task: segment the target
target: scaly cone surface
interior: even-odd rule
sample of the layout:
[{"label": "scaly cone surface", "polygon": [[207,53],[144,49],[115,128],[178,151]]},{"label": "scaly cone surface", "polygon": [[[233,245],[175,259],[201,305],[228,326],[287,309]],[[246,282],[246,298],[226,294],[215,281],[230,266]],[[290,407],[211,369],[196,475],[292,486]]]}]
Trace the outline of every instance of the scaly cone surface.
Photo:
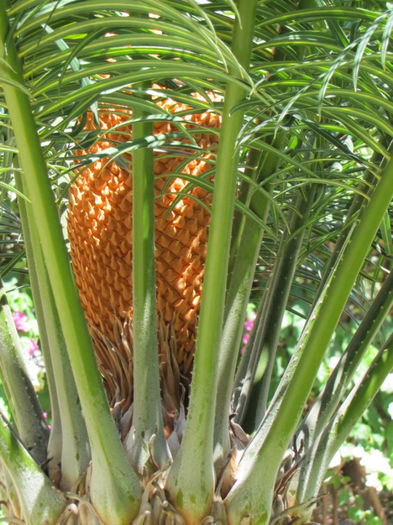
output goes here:
[{"label": "scaly cone surface", "polygon": [[[126,378],[117,377],[110,388],[112,375],[130,374],[132,336],[124,334],[125,321],[132,320],[132,188],[131,155],[126,156],[131,169],[125,169],[114,160],[103,158],[80,170],[70,189],[68,228],[73,269],[82,304],[88,324],[101,341],[96,344],[97,355],[110,400],[116,395],[114,391]],[[155,226],[157,301],[157,310],[160,327],[160,346],[168,345],[182,375],[188,376],[191,371],[204,268],[210,213],[195,199],[184,195],[169,213],[168,211],[177,194],[185,189],[187,181],[181,178],[181,173],[198,177],[212,165],[208,162],[214,155],[218,140],[217,133],[196,132],[199,126],[217,128],[220,124],[219,115],[207,113],[186,115],[184,119],[196,142],[205,152],[185,163],[187,155],[192,150],[184,148],[184,155],[155,153],[154,172],[156,177]],[[88,150],[79,154],[101,152],[117,143],[132,139],[132,125],[126,122],[130,115],[113,110],[100,110],[99,118],[102,137]],[[120,372],[111,370],[110,358],[105,355],[112,344],[123,356]],[[209,205],[211,193],[195,185],[188,193]],[[187,107],[168,99],[156,103],[170,112],[186,111]],[[163,121],[154,124],[154,134],[177,131],[173,124]],[[89,114],[87,127],[94,129],[93,119]],[[128,396],[127,389],[120,386],[121,397]],[[168,353],[160,347],[160,353],[164,357]],[[176,176],[167,178],[177,170]],[[179,164],[185,164],[179,172]]]}]

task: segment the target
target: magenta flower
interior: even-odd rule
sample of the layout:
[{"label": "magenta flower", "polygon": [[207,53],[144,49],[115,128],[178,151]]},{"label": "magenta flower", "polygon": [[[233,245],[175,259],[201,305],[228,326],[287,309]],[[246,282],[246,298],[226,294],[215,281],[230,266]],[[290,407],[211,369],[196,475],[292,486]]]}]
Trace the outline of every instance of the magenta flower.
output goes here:
[{"label": "magenta flower", "polygon": [[245,332],[242,341],[244,345],[241,349],[241,354],[243,354],[245,350],[245,348],[249,340],[250,334],[252,330],[256,316],[256,314],[252,312],[251,317],[247,317],[245,323],[244,328],[245,326]]},{"label": "magenta flower", "polygon": [[39,348],[35,340],[34,339],[30,339],[29,342],[29,353],[32,357],[34,354]]},{"label": "magenta flower", "polygon": [[252,329],[254,324],[254,320],[255,318],[253,319],[247,319],[245,323],[245,327],[246,331],[250,332]]},{"label": "magenta flower", "polygon": [[28,319],[27,315],[23,313],[18,311],[13,313],[13,319],[15,323],[17,330],[25,333],[29,331],[28,320]]}]

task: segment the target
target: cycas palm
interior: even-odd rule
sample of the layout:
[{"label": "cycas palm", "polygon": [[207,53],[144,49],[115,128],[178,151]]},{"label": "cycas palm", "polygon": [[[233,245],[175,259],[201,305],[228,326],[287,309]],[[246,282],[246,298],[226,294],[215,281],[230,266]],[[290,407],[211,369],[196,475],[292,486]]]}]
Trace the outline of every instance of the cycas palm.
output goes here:
[{"label": "cycas palm", "polygon": [[[390,38],[393,17],[383,2],[364,2],[362,7],[324,0],[187,2],[149,0],[145,2],[89,0],[48,1],[18,0],[0,5],[0,72],[4,144],[1,148],[4,174],[13,170],[30,276],[52,403],[52,428],[49,439],[31,389],[27,391],[23,366],[10,368],[10,362],[18,363],[18,347],[6,304],[1,309],[1,371],[19,437],[4,421],[0,434],[4,497],[9,515],[30,523],[188,523],[255,523],[308,521],[328,463],[393,366],[393,342],[388,338],[363,380],[350,390],[354,371],[393,305],[392,276],[388,275],[326,387],[307,415],[303,411],[320,364],[353,288],[361,276],[370,249],[380,233],[391,256],[390,207],[393,190],[390,152],[392,108],[388,95],[393,83]],[[132,220],[125,220],[124,238],[132,238],[132,303],[121,308],[132,312],[132,336],[110,332],[96,336],[108,323],[92,317],[91,305],[82,300],[102,358],[111,353],[128,358],[123,368],[110,359],[102,366],[106,379],[117,374],[112,391],[110,412],[71,269],[59,217],[59,204],[64,196],[58,177],[72,181],[71,192],[92,191],[82,180],[87,172],[99,186],[111,168],[132,180]],[[178,373],[160,375],[157,335],[156,285],[154,257],[155,161],[175,159],[167,173],[160,170],[160,200],[168,194],[168,216],[179,203],[192,201],[210,210],[210,225],[190,391],[182,399]],[[311,285],[310,310],[297,347],[275,392],[270,388],[281,323],[299,274],[315,281],[315,267],[320,286]],[[260,268],[264,279],[254,331],[244,356],[239,358],[243,326],[256,268]],[[184,166],[205,160],[208,143],[209,167],[197,177],[187,175]],[[212,128],[197,116],[192,127],[185,115],[220,115],[221,126]],[[169,97],[185,107],[184,112],[169,112],[153,97]],[[168,438],[168,415],[182,443],[178,450]],[[95,218],[102,201],[101,196],[87,210]],[[107,114],[121,116],[118,127],[108,124]],[[76,235],[70,235],[74,252],[82,250]],[[179,397],[175,410],[168,400],[174,391]],[[169,339],[180,328],[168,323]],[[172,185],[178,178],[190,184]],[[116,390],[116,381],[127,386]],[[116,273],[106,283],[116,282]]]}]

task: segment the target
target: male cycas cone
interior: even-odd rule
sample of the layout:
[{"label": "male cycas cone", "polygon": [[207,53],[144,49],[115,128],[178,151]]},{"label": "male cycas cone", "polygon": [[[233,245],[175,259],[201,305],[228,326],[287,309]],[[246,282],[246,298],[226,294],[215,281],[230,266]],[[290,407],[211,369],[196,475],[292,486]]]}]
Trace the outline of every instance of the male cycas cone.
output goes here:
[{"label": "male cycas cone", "polygon": [[[68,228],[73,269],[83,308],[95,343],[98,361],[104,379],[111,404],[119,400],[128,407],[131,395],[129,383],[132,366],[132,331],[130,327],[132,316],[132,156],[126,156],[131,169],[107,156],[79,171],[70,189]],[[196,184],[169,210],[179,193],[186,190],[187,181],[181,178],[181,173],[198,177],[211,167],[209,160],[214,156],[219,134],[204,131],[203,128],[218,128],[221,119],[215,114],[207,112],[184,116],[186,124],[202,152],[186,161],[192,149],[178,148],[175,157],[169,148],[169,154],[155,153],[154,171],[155,177],[155,252],[160,363],[173,358],[181,375],[186,377],[190,373],[195,344],[197,319],[201,296],[210,212],[200,203],[210,204],[211,194]],[[108,130],[89,150],[79,153],[100,153],[110,146],[132,139],[132,126],[126,122],[130,115],[113,110],[99,111],[100,130]],[[156,104],[170,112],[186,111],[187,107],[167,99]],[[160,121],[154,125],[154,134],[172,132],[177,129],[170,122]],[[88,116],[88,127],[94,128],[92,116]]]}]

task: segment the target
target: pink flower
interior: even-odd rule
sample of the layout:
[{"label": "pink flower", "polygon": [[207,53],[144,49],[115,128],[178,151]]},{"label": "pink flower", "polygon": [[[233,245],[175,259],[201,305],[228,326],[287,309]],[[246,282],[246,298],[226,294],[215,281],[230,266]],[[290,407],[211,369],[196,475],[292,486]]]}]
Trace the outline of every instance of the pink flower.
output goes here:
[{"label": "pink flower", "polygon": [[245,332],[243,336],[243,340],[242,341],[244,345],[241,349],[241,354],[243,355],[245,351],[245,348],[249,340],[250,336],[250,332],[252,331],[256,315],[257,314],[253,313],[252,312],[251,317],[247,317],[245,323],[244,328],[245,326]]},{"label": "pink flower", "polygon": [[245,323],[245,328],[249,333],[252,329],[254,324],[254,320],[248,319],[247,319]]},{"label": "pink flower", "polygon": [[13,315],[13,319],[15,323],[17,330],[25,333],[29,331],[28,320],[28,319],[27,315],[21,312],[14,312]]},{"label": "pink flower", "polygon": [[250,334],[246,332],[243,337],[243,343],[246,345],[248,342],[250,335]]},{"label": "pink flower", "polygon": [[36,351],[40,349],[39,348],[35,340],[34,339],[30,339],[29,342],[29,353],[32,357]]}]

